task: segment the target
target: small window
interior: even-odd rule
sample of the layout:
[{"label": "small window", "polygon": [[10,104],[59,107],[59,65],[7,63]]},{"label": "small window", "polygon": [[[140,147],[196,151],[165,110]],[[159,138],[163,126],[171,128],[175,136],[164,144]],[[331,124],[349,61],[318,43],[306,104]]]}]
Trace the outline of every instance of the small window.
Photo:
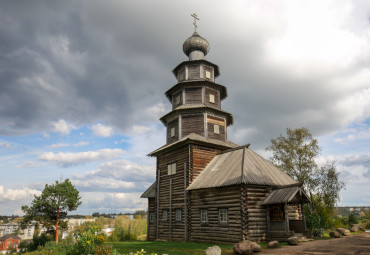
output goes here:
[{"label": "small window", "polygon": [[211,79],[211,72],[209,71],[205,71],[205,75],[207,79]]},{"label": "small window", "polygon": [[179,95],[175,97],[175,105],[179,105],[181,102],[181,96]]},{"label": "small window", "polygon": [[219,210],[219,223],[223,224],[227,224],[228,222],[228,209],[224,208],[220,209]]},{"label": "small window", "polygon": [[214,132],[215,134],[219,134],[220,133],[219,130],[219,125],[216,125],[215,123],[214,128]]},{"label": "small window", "polygon": [[181,221],[182,219],[182,210],[180,209],[176,209],[176,221]]},{"label": "small window", "polygon": [[215,96],[212,94],[209,95],[209,100],[211,103],[215,103]]},{"label": "small window", "polygon": [[173,128],[175,127],[171,128],[170,132],[170,136],[173,137],[175,136],[175,128]]},{"label": "small window", "polygon": [[176,174],[176,163],[171,163],[173,164],[168,164],[168,175],[171,175]]},{"label": "small window", "polygon": [[168,211],[167,210],[163,210],[163,221],[167,221],[168,219]]},{"label": "small window", "polygon": [[201,209],[201,223],[208,223],[208,209]]},{"label": "small window", "polygon": [[154,217],[155,219],[154,214],[154,212],[150,212],[149,214],[149,218],[150,222],[154,222]]}]

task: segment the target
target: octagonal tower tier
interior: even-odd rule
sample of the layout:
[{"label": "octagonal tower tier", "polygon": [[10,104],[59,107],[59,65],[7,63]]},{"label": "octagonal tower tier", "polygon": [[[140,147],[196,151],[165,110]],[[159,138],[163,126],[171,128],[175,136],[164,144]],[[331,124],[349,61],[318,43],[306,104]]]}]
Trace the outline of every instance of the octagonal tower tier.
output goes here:
[{"label": "octagonal tower tier", "polygon": [[231,114],[221,109],[221,101],[227,97],[227,90],[225,86],[215,83],[215,78],[219,76],[219,67],[216,65],[204,59],[209,50],[209,43],[204,38],[200,37],[198,33],[194,32],[192,36],[185,41],[183,47],[184,53],[189,57],[189,61],[185,61],[179,64],[173,71],[173,73],[177,79],[178,83],[176,84],[165,93],[167,97],[172,104],[172,111],[167,114],[160,119],[167,128],[167,145],[181,139],[192,133],[195,133],[206,138],[219,140],[223,141],[227,141],[227,126],[232,125],[233,119]]}]

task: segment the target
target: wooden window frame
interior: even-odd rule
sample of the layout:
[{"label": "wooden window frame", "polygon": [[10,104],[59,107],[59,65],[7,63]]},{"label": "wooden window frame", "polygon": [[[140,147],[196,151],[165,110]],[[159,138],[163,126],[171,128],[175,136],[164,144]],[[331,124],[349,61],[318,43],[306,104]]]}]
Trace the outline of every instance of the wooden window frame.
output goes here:
[{"label": "wooden window frame", "polygon": [[201,209],[200,210],[200,221],[202,225],[207,225],[209,222],[209,218],[208,209],[203,208]]},{"label": "wooden window frame", "polygon": [[177,222],[181,222],[182,220],[182,209],[179,208],[175,210],[175,221]]},{"label": "wooden window frame", "polygon": [[168,210],[166,209],[165,208],[162,212],[162,220],[166,222],[167,220],[168,222]]},{"label": "wooden window frame", "polygon": [[213,94],[209,94],[209,102],[215,104],[215,95]]},{"label": "wooden window frame", "polygon": [[[228,225],[229,221],[229,219],[228,208],[219,208],[218,211],[218,221],[220,225],[224,225],[224,226]],[[226,212],[226,221],[222,220],[221,222],[221,217],[223,218],[225,218],[221,216],[224,214],[223,211]]]},{"label": "wooden window frame", "polygon": [[175,137],[175,131],[176,133],[175,127],[172,127],[170,130],[170,135],[171,139],[173,137]]},{"label": "wooden window frame", "polygon": [[214,134],[220,134],[220,125],[216,124],[214,124]]},{"label": "wooden window frame", "polygon": [[155,221],[155,215],[153,211],[150,211],[149,214],[149,222],[152,223]]},{"label": "wooden window frame", "polygon": [[[284,214],[281,208],[277,207],[272,207],[274,208],[271,208],[269,213],[270,221],[277,222],[281,222],[285,220],[284,215]],[[274,218],[276,217],[276,216],[272,214],[279,214],[279,219]],[[275,213],[274,211],[276,211],[278,210],[280,211]]]},{"label": "wooden window frame", "polygon": [[173,163],[167,165],[168,175],[172,175],[176,174],[177,166],[176,168],[176,163],[177,162]]}]

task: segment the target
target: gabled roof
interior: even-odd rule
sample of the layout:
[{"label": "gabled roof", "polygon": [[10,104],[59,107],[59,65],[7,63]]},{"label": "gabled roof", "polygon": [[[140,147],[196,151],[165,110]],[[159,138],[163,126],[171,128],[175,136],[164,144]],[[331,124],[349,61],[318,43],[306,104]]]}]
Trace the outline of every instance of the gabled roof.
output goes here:
[{"label": "gabled roof", "polygon": [[161,152],[162,152],[171,147],[176,146],[180,146],[184,143],[191,142],[189,141],[194,141],[200,143],[205,143],[208,145],[214,145],[217,147],[222,147],[225,149],[238,147],[238,145],[230,141],[224,141],[213,139],[206,138],[198,134],[192,133],[187,136],[186,136],[179,140],[170,144],[167,144],[148,154],[147,156],[155,156]]},{"label": "gabled roof", "polygon": [[243,146],[231,151],[225,152],[215,157],[195,180],[187,189],[188,190],[219,187],[240,184],[242,183],[247,184],[274,186],[274,187],[298,184],[298,182],[250,149],[246,146]]},{"label": "gabled roof", "polygon": [[308,197],[301,187],[297,186],[293,187],[283,188],[274,190],[270,193],[268,197],[263,201],[262,201],[261,205],[276,204],[284,203],[297,202],[297,203],[301,201],[306,202],[310,201]]},{"label": "gabled roof", "polygon": [[9,239],[10,238],[12,238],[14,240],[20,240],[22,239],[18,236],[13,234],[9,234],[5,235],[1,237],[0,236],[0,241],[5,241]]},{"label": "gabled roof", "polygon": [[154,182],[141,196],[141,198],[154,198],[156,195],[156,182]]}]

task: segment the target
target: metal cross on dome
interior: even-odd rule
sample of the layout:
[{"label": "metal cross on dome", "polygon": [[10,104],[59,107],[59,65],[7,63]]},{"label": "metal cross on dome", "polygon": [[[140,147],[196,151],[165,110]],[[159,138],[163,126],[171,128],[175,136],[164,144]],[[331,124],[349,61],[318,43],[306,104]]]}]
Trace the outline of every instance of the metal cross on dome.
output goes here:
[{"label": "metal cross on dome", "polygon": [[194,14],[190,15],[194,18],[194,22],[193,22],[195,30],[195,33],[197,29],[196,20],[200,20],[199,19],[196,13],[192,13]]}]

